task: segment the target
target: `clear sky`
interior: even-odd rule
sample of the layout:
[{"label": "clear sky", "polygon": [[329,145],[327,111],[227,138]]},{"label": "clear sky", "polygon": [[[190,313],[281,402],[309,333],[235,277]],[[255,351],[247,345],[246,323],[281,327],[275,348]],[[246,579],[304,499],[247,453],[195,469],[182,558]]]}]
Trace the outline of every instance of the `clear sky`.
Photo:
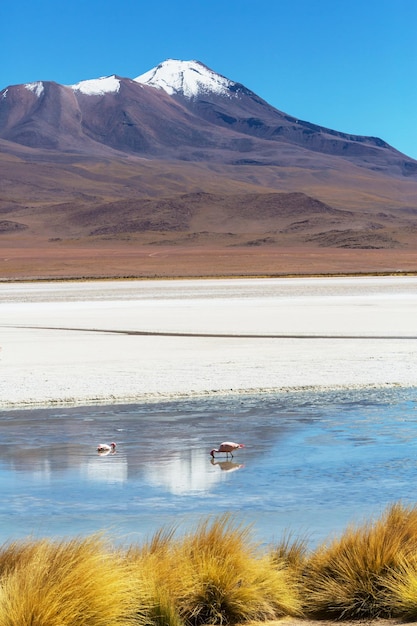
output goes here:
[{"label": "clear sky", "polygon": [[404,153],[417,159],[417,0],[1,0],[0,5],[1,40],[0,89],[13,84],[49,79],[65,85],[112,74],[133,78],[145,72],[166,59],[198,60],[230,79],[242,83],[278,109],[301,119],[344,132],[380,137]]}]

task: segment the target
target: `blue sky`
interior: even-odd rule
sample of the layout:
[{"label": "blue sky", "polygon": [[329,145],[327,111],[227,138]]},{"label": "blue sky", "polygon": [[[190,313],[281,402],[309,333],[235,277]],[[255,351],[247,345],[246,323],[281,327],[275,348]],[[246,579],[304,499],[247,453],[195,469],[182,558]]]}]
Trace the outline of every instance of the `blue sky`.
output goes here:
[{"label": "blue sky", "polygon": [[296,117],[340,131],[381,137],[399,150],[417,159],[417,0],[158,0],[3,0],[0,4],[1,37],[0,90],[9,85],[44,80],[70,84],[86,79],[113,74],[134,78],[168,58],[201,61],[217,72],[245,85],[278,109]]}]

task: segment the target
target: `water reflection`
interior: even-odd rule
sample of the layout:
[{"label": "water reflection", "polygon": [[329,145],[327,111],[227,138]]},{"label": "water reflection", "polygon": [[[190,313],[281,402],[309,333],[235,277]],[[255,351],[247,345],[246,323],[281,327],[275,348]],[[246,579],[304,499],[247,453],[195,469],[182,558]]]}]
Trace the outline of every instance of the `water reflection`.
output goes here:
[{"label": "water reflection", "polygon": [[213,466],[218,466],[222,471],[229,472],[235,471],[240,469],[244,467],[244,464],[239,464],[235,462],[229,460],[223,461],[217,461],[213,459],[210,461]]},{"label": "water reflection", "polygon": [[200,450],[187,450],[179,453],[170,459],[155,461],[152,463],[146,463],[144,471],[144,477],[147,482],[154,486],[161,487],[176,495],[192,495],[192,494],[209,492],[221,478],[218,472],[210,471],[210,463],[206,455],[202,454]]},{"label": "water reflection", "polygon": [[[241,521],[252,522],[260,538],[268,541],[289,528],[296,533],[299,528],[315,540],[342,529],[349,523],[377,514],[392,501],[415,502],[410,484],[414,484],[417,474],[417,390],[343,391],[325,394],[314,393],[215,398],[144,405],[0,412],[0,436],[2,443],[0,462],[0,540],[37,533],[58,536],[118,528],[127,538],[132,533],[153,532],[165,524],[191,521],[211,513],[235,512]],[[239,459],[211,459],[209,452],[219,439],[251,442],[239,454]],[[117,441],[117,452],[103,455],[97,453],[97,441]]]},{"label": "water reflection", "polygon": [[34,481],[41,482],[50,482],[52,474],[51,466],[48,459],[41,459],[36,463],[32,465],[31,471]]},{"label": "water reflection", "polygon": [[128,478],[128,464],[126,458],[121,458],[120,455],[116,458],[105,460],[100,457],[115,456],[116,452],[108,452],[96,454],[99,458],[95,458],[88,461],[86,465],[80,467],[80,473],[85,475],[88,481],[107,483],[125,483]]}]

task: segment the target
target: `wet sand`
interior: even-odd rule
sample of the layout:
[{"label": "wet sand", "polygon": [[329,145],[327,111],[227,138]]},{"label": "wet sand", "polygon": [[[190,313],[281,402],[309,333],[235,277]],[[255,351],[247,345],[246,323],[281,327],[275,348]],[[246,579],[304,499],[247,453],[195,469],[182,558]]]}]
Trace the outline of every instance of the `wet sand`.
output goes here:
[{"label": "wet sand", "polygon": [[344,387],[417,386],[417,277],[404,277],[167,280],[6,283],[0,284],[0,408],[19,408],[37,406],[124,403],[213,394],[247,393]]}]

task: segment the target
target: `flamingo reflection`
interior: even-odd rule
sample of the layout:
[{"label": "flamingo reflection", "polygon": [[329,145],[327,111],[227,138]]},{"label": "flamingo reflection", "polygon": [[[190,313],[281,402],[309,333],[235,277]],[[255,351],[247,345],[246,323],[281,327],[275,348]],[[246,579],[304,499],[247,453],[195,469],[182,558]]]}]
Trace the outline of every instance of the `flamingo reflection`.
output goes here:
[{"label": "flamingo reflection", "polygon": [[219,466],[219,467],[222,471],[229,472],[235,471],[240,469],[244,467],[244,464],[239,464],[229,460],[223,461],[216,461],[213,457],[210,462],[214,466]]}]

